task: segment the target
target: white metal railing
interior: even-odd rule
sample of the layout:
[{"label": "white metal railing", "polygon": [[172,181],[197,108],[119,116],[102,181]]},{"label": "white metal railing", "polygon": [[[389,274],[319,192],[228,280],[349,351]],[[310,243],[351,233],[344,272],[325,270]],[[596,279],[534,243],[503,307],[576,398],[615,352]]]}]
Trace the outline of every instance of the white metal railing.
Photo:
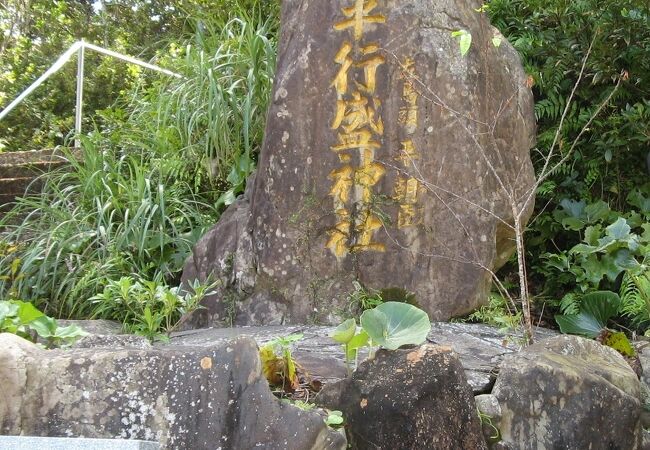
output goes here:
[{"label": "white metal railing", "polygon": [[[14,100],[0,112],[0,120],[4,119],[9,113],[27,97],[50,77],[63,67],[71,58],[76,52],[77,56],[77,80],[76,95],[75,118],[75,136],[81,136],[82,126],[84,75],[85,49],[92,50],[103,55],[112,57],[135,65],[171,76],[183,79],[182,75],[126,55],[121,54],[83,41],[77,41],[64,53],[60,56],[54,64],[26,89]],[[78,137],[75,141],[75,146],[80,147]]]}]

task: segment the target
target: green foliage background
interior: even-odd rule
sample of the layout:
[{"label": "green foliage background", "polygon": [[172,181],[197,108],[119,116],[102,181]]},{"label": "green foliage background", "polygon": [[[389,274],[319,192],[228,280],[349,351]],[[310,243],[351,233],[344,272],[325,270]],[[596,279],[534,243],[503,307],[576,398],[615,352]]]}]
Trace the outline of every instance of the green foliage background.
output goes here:
[{"label": "green foliage background", "polygon": [[[130,313],[131,307],[125,302],[112,309],[103,307],[96,295],[128,276],[157,287],[177,285],[184,262],[197,240],[218,218],[221,210],[241,191],[255,164],[263,134],[266,110],[275,66],[278,22],[275,7],[263,1],[221,1],[223,8],[198,2],[182,4],[193,7],[178,33],[169,35],[156,51],[156,63],[182,74],[183,79],[133,72],[133,79],[122,78],[122,92],[116,101],[92,114],[77,155],[69,154],[71,167],[45,175],[43,193],[21,199],[13,210],[0,218],[5,250],[0,253],[0,298],[28,299],[50,314],[65,318],[124,317],[126,330],[146,319]],[[23,147],[43,141],[43,134],[14,136]],[[150,325],[156,321],[156,311],[150,310]],[[47,102],[33,105],[47,111]],[[177,22],[173,15],[167,26],[174,27]],[[137,18],[128,18],[127,23],[134,24]]]},{"label": "green foliage background", "polygon": [[[277,6],[274,1],[244,0],[182,0],[160,1],[136,0],[1,0],[0,7],[0,107],[8,104],[46,70],[74,41],[83,40],[125,54],[164,65],[173,70],[177,65],[168,58],[169,41],[183,42],[183,37],[196,32],[209,24],[222,21],[235,11],[256,11],[265,18],[273,15]],[[74,124],[76,65],[74,59],[48,81],[0,123],[0,151],[32,150],[64,144]],[[152,78],[151,74],[142,72],[136,68],[88,51],[86,55],[85,116],[85,129],[93,128],[93,122],[102,120],[93,113],[111,106],[115,101],[128,94],[144,78]]]},{"label": "green foliage background", "polygon": [[[24,297],[58,316],[87,316],[86,299],[131,274],[169,286],[177,282],[182,263],[203,229],[215,221],[223,207],[233,201],[254,168],[262,136],[275,63],[279,2],[262,0],[175,0],[168,2],[136,0],[104,0],[100,2],[74,0],[5,0],[0,11],[0,104],[6,104],[43,72],[72,42],[81,39],[151,61],[185,75],[181,81],[147,73],[117,62],[89,54],[86,104],[84,154],[87,163],[72,173],[57,173],[47,181],[45,195],[24,200],[12,214],[38,211],[17,226],[2,218],[12,251],[0,256],[0,295]],[[577,88],[560,133],[560,155],[564,154],[620,79],[622,86],[582,136],[570,158],[539,188],[535,216],[526,233],[528,272],[536,295],[564,312],[578,310],[581,295],[601,289],[619,291],[631,325],[644,327],[650,324],[650,289],[647,283],[650,246],[650,190],[648,160],[650,148],[650,6],[646,0],[490,0],[485,12],[521,54],[535,94],[539,133],[532,157],[538,169],[549,150],[590,45],[584,79]],[[53,146],[69,141],[74,111],[74,64],[70,64],[0,126],[0,152]]]},{"label": "green foliage background", "polygon": [[[552,143],[571,92],[578,78],[583,61],[592,45],[586,65],[584,79],[576,89],[574,101],[568,109],[560,140],[561,153],[566,152],[602,101],[611,93],[620,76],[623,82],[612,100],[581,137],[571,157],[541,187],[538,193],[535,221],[530,224],[527,236],[527,254],[535,291],[538,295],[558,299],[566,294],[603,288],[618,290],[623,274],[630,267],[622,262],[623,253],[578,258],[583,247],[575,247],[591,239],[592,245],[606,237],[605,228],[618,222],[626,231],[615,249],[622,252],[626,239],[636,239],[633,250],[625,247],[625,256],[635,260],[637,272],[647,270],[647,234],[650,211],[649,155],[650,147],[650,4],[641,0],[490,0],[488,11],[491,19],[520,53],[533,84],[538,122],[538,144],[532,155],[538,170]],[[591,270],[592,284],[582,284],[577,273]],[[597,277],[594,272],[609,270],[613,277]],[[583,268],[582,262],[592,267]]]}]

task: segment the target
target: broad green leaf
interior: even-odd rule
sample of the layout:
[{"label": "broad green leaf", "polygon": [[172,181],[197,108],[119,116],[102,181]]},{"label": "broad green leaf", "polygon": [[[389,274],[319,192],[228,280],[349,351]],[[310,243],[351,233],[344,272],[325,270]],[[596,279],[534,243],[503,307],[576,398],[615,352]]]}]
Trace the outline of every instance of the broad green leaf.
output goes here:
[{"label": "broad green leaf", "polygon": [[5,301],[0,301],[0,326],[6,318],[15,317],[18,315],[19,305],[13,302]]},{"label": "broad green leaf", "polygon": [[574,217],[568,217],[563,219],[562,218],[561,222],[564,228],[568,230],[577,231],[581,230],[584,227],[585,223],[582,219]]},{"label": "broad green leaf", "polygon": [[461,55],[464,56],[467,54],[471,46],[472,40],[472,35],[466,30],[458,30],[451,33],[451,37],[459,38],[459,43]]},{"label": "broad green leaf", "polygon": [[329,413],[326,419],[325,418],[325,423],[329,426],[333,426],[340,425],[342,424],[344,420],[343,415],[341,411],[333,410],[335,411],[329,411]]},{"label": "broad green leaf", "polygon": [[348,348],[353,349],[357,349],[363,347],[367,345],[370,339],[370,337],[366,331],[362,329],[359,333],[354,336],[348,343]]},{"label": "broad green leaf", "polygon": [[35,307],[29,302],[18,302],[19,308],[17,316],[21,323],[25,324],[29,324],[36,319],[44,316],[44,314]]},{"label": "broad green leaf", "polygon": [[344,344],[348,343],[354,336],[356,332],[357,325],[355,319],[348,319],[339,325],[332,333],[330,337],[337,342]]},{"label": "broad green leaf", "polygon": [[[619,249],[614,255],[614,262],[616,266],[619,271],[627,270],[634,271],[639,269],[641,265],[635,258],[633,254],[629,250],[625,249]],[[616,277],[613,278],[612,281],[614,281]]]},{"label": "broad green leaf", "polygon": [[394,350],[404,345],[420,345],[425,341],[431,327],[428,315],[417,307],[405,303],[393,302],[386,302],[371,310],[365,311],[361,317],[361,325],[373,342],[390,350]]},{"label": "broad green leaf", "polygon": [[57,328],[56,321],[53,319],[43,315],[29,323],[29,327],[33,329],[37,333],[39,337],[46,339],[50,338],[55,336],[56,328]]},{"label": "broad green leaf", "polygon": [[617,315],[621,302],[620,297],[616,293],[609,291],[598,291],[584,295],[581,301],[580,308],[581,313],[587,314],[592,316],[602,325],[601,328],[605,328],[609,319]]},{"label": "broad green leaf", "polygon": [[623,240],[629,237],[631,229],[624,218],[621,217],[614,223],[606,228],[606,234],[617,240]]},{"label": "broad green leaf", "polygon": [[598,245],[598,240],[602,234],[602,228],[599,224],[594,226],[590,226],[585,229],[585,234],[584,241],[590,246],[594,247]]},{"label": "broad green leaf", "polygon": [[630,193],[627,198],[627,202],[634,206],[638,208],[640,213],[644,213],[645,214],[650,213],[650,196],[646,197],[641,191],[637,190]]},{"label": "broad green leaf", "polygon": [[591,338],[597,337],[604,327],[592,316],[581,313],[576,315],[556,315],[555,319],[559,326],[562,333],[580,335]]},{"label": "broad green leaf", "polygon": [[601,200],[594,203],[587,205],[584,210],[586,217],[587,223],[593,223],[604,219],[608,216],[611,211],[608,204]]},{"label": "broad green leaf", "polygon": [[472,40],[472,35],[467,32],[460,36],[460,51],[462,56],[465,56],[469,51],[471,46]]},{"label": "broad green leaf", "polygon": [[57,327],[55,331],[54,337],[64,340],[73,340],[88,335],[88,333],[78,326],[74,325],[63,327]]},{"label": "broad green leaf", "polygon": [[595,253],[596,253],[599,248],[597,247],[587,245],[583,244],[579,244],[570,249],[569,254],[576,254],[589,255]]},{"label": "broad green leaf", "polygon": [[587,294],[583,297],[580,306],[580,313],[573,315],[556,315],[555,319],[563,333],[582,335],[587,337],[594,338],[598,336],[602,330],[606,328],[608,320],[617,314],[621,303],[620,298],[616,293],[608,291],[600,291]]},{"label": "broad green leaf", "polygon": [[494,36],[492,39],[492,43],[494,47],[499,48],[502,42],[502,37],[498,36]]},{"label": "broad green leaf", "polygon": [[563,208],[563,212],[572,217],[579,218],[583,218],[585,215],[586,201],[574,201],[569,199],[565,199],[560,202],[560,206]]},{"label": "broad green leaf", "polygon": [[562,254],[555,254],[547,253],[541,256],[546,260],[546,264],[551,267],[555,268],[561,271],[569,270],[570,267],[569,260],[566,255]]},{"label": "broad green leaf", "polygon": [[572,267],[571,272],[576,274],[583,272],[585,278],[593,285],[598,285],[603,276],[607,271],[601,260],[599,260],[596,254],[591,254],[577,265],[575,263]]},{"label": "broad green leaf", "polygon": [[357,353],[359,349],[367,345],[368,345],[370,338],[368,334],[362,329],[359,334],[357,334],[348,342],[347,347],[347,357],[349,361],[355,358]]}]

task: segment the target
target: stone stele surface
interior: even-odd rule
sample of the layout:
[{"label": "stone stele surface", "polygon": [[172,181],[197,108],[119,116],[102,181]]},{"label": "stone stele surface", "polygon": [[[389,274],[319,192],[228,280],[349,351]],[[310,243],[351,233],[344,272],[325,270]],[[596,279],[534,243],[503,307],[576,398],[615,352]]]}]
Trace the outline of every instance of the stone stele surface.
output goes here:
[{"label": "stone stele surface", "polygon": [[[200,241],[185,268],[184,281],[217,277],[223,285],[185,325],[192,328],[212,324],[273,325],[336,322],[336,309],[344,307],[354,279],[371,288],[399,287],[413,292],[432,320],[444,320],[467,313],[486,301],[493,271],[503,264],[513,252],[513,209],[524,210],[523,221],[532,213],[533,202],[522,203],[534,180],[529,153],[535,137],[533,98],[518,54],[478,10],[482,3],[477,0],[283,0],[282,22],[276,78],[256,177],[247,196],[232,206],[217,225]],[[468,54],[462,55],[453,30],[465,30],[473,36]],[[495,37],[502,39],[499,46],[492,44]]]}]

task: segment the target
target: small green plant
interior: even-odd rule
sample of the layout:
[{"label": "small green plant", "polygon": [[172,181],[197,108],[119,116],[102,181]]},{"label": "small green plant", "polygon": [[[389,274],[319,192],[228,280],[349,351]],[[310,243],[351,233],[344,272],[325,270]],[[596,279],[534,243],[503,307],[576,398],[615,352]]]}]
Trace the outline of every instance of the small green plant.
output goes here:
[{"label": "small green plant", "polygon": [[[324,421],[329,428],[337,429],[341,427],[344,422],[343,412],[336,410],[329,410],[323,408],[322,411],[324,411],[326,415]],[[316,405],[307,401],[287,399],[282,399],[282,401],[292,405],[304,411],[312,411],[317,409]]]},{"label": "small green plant", "polygon": [[310,411],[315,409],[317,405],[301,400],[294,400],[290,399],[286,398],[288,399],[282,399],[282,401],[288,404],[290,404],[304,411]]},{"label": "small green plant", "polygon": [[386,349],[393,350],[405,345],[419,345],[423,343],[431,329],[431,324],[427,313],[420,309],[409,304],[396,302],[387,302],[363,313],[360,319],[361,326],[373,342]]},{"label": "small green plant", "polygon": [[341,427],[344,422],[343,412],[336,410],[327,410],[328,415],[325,420],[326,425],[330,427],[335,429]]},{"label": "small green plant", "polygon": [[512,312],[512,307],[508,305],[507,299],[498,293],[491,293],[489,296],[488,304],[482,307],[467,317],[464,321],[476,323],[484,323],[490,325],[499,327],[499,331],[503,333],[511,333],[519,328],[522,323],[522,316],[521,311]]},{"label": "small green plant", "polygon": [[579,335],[598,340],[604,345],[610,346],[626,357],[633,357],[637,354],[624,333],[612,330],[607,327],[609,320],[618,315],[621,304],[621,300],[617,293],[606,291],[599,291],[587,294],[582,297],[578,314],[572,314],[556,315],[555,318],[562,333]]},{"label": "small green plant", "polygon": [[337,342],[343,345],[348,376],[350,376],[352,372],[352,363],[354,362],[355,369],[358,358],[358,351],[359,349],[369,345],[369,337],[365,330],[358,330],[357,324],[355,319],[351,318],[340,324],[332,333],[330,337]]},{"label": "small green plant", "polygon": [[110,281],[103,291],[89,299],[94,306],[92,317],[110,319],[120,321],[125,331],[144,336],[151,340],[168,340],[168,335],[174,328],[182,317],[200,307],[199,304],[203,297],[212,293],[210,291],[217,283],[204,284],[197,281],[193,282],[190,291],[181,296],[178,288],[171,288],[159,282],[130,277],[123,277],[116,281]]},{"label": "small green plant", "polygon": [[59,327],[55,320],[45,315],[30,303],[17,300],[10,300],[8,301],[0,301],[0,332],[12,333],[34,342],[41,341],[48,348],[70,345],[80,338],[88,334],[76,325],[64,327]]},{"label": "small green plant", "polygon": [[262,370],[270,385],[280,387],[283,392],[293,392],[299,387],[298,366],[292,355],[291,347],[293,343],[302,339],[303,334],[293,334],[288,336],[276,338],[260,348],[259,352],[262,365]]},{"label": "small green plant", "polygon": [[633,324],[638,327],[647,327],[650,322],[650,270],[637,274],[626,272],[622,281],[620,292],[621,302],[621,314],[630,318]]},{"label": "small green plant", "polygon": [[378,291],[366,288],[357,281],[353,281],[353,285],[354,289],[347,298],[349,307],[354,316],[364,311],[375,308],[377,306],[383,303],[383,300],[380,291]]},{"label": "small green plant", "polygon": [[482,412],[477,408],[477,413],[481,424],[484,428],[487,427],[491,431],[491,435],[487,437],[490,441],[495,442],[500,441],[501,437],[500,431],[494,424],[491,416]]},{"label": "small green plant", "polygon": [[358,327],[355,318],[348,319],[339,325],[330,336],[333,340],[343,345],[348,375],[351,375],[353,361],[356,369],[359,349],[368,346],[378,345],[390,350],[394,350],[404,345],[420,345],[425,341],[431,327],[428,315],[420,309],[407,303],[393,302],[387,302],[379,305],[373,309],[364,311],[360,318],[361,328]]}]

